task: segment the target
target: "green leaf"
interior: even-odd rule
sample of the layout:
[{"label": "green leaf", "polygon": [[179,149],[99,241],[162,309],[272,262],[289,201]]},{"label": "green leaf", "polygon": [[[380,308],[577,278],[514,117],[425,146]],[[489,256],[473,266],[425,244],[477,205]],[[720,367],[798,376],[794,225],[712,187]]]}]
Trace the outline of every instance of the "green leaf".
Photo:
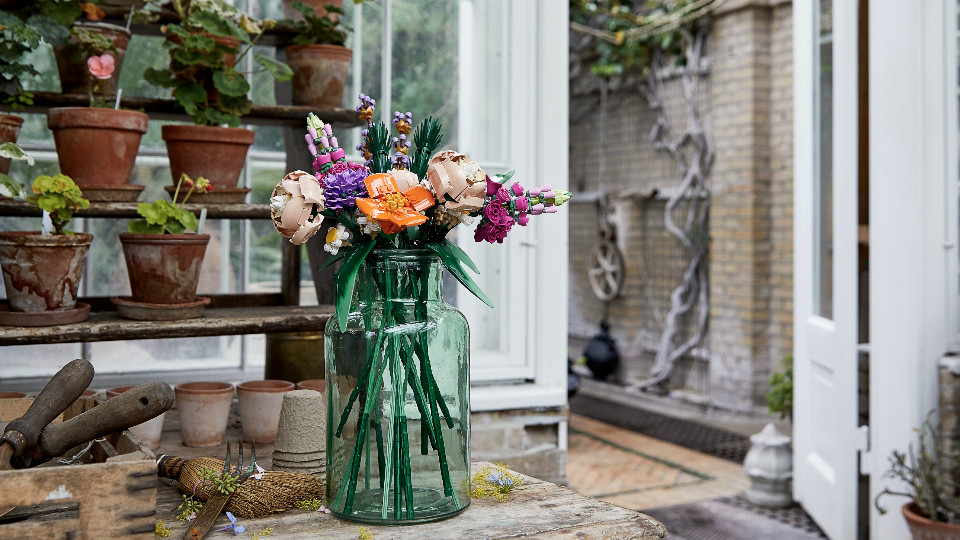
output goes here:
[{"label": "green leaf", "polygon": [[431,242],[424,245],[434,251],[440,256],[441,260],[450,273],[473,294],[484,303],[490,307],[494,307],[492,303],[481,289],[463,269],[460,265],[460,260],[450,252],[449,248],[443,247],[449,245],[449,242],[440,244]]},{"label": "green leaf", "polygon": [[127,228],[130,233],[137,234],[162,234],[164,230],[163,225],[152,225],[143,220],[129,221]]},{"label": "green leaf", "polygon": [[35,164],[34,159],[28,155],[16,144],[12,142],[6,142],[1,144],[0,145],[0,158],[6,158],[18,160],[26,160],[31,167]]},{"label": "green leaf", "polygon": [[178,221],[185,228],[193,231],[197,231],[199,225],[197,217],[193,213],[180,209],[180,215]]},{"label": "green leaf", "polygon": [[13,198],[18,197],[23,193],[23,186],[17,182],[11,177],[4,173],[0,173],[0,195]]},{"label": "green leaf", "polygon": [[450,251],[452,255],[453,255],[468,267],[476,273],[479,273],[479,269],[466,252],[465,252],[456,244],[445,239],[438,247],[442,249],[446,249]]},{"label": "green leaf", "polygon": [[293,72],[289,65],[283,62],[281,62],[272,57],[261,54],[254,54],[255,60],[278,81],[282,82],[291,80],[293,76]]},{"label": "green leaf", "polygon": [[243,74],[233,69],[223,71],[217,71],[213,73],[213,79],[214,85],[218,91],[227,96],[245,96],[250,89],[249,84]]},{"label": "green leaf", "polygon": [[219,111],[213,108],[207,108],[203,113],[203,117],[208,125],[226,125],[232,127],[236,127],[240,125],[240,119],[239,115]]},{"label": "green leaf", "polygon": [[203,87],[196,83],[192,82],[188,82],[178,87],[174,92],[174,97],[178,105],[181,106],[188,115],[193,116],[198,112],[199,105],[207,103],[207,95]]},{"label": "green leaf", "polygon": [[336,293],[336,311],[338,324],[341,330],[345,330],[352,297],[356,282],[356,278],[359,267],[376,244],[374,240],[367,240],[355,245],[345,257],[343,264],[340,269],[334,277]]},{"label": "green leaf", "polygon": [[181,234],[185,233],[187,228],[179,221],[173,220],[166,222],[163,226],[164,231],[170,234]]},{"label": "green leaf", "polygon": [[171,88],[176,86],[178,82],[168,70],[164,69],[147,68],[144,72],[144,78],[149,84],[165,88]]},{"label": "green leaf", "polygon": [[70,34],[67,26],[73,22],[61,23],[48,16],[37,14],[28,18],[26,22],[28,26],[36,30],[42,36],[43,40],[53,46],[58,46],[64,44]]},{"label": "green leaf", "polygon": [[200,25],[205,31],[218,36],[224,36],[233,37],[244,43],[249,43],[249,35],[238,27],[234,22],[215,13],[210,11],[202,11],[191,15],[190,21]]},{"label": "green leaf", "polygon": [[345,257],[347,249],[341,250],[335,255],[328,257],[317,269],[317,271],[322,271],[328,268]]}]

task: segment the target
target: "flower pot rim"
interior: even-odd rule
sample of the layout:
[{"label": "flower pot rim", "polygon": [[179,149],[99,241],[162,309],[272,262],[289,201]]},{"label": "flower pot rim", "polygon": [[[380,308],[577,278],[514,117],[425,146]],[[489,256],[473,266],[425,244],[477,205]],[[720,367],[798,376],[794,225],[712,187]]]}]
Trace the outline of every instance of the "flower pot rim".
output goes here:
[{"label": "flower pot rim", "polygon": [[135,387],[135,385],[122,385],[124,386],[119,386],[107,389],[105,393],[108,398],[113,397],[122,393]]},{"label": "flower pot rim", "polygon": [[348,47],[341,45],[315,43],[303,45],[304,44],[289,45],[283,48],[285,52],[291,52],[295,53],[306,50],[311,50],[318,51],[323,50],[347,56],[352,56],[352,49]]},{"label": "flower pot rim", "polygon": [[255,138],[255,131],[245,128],[199,125],[163,125],[161,129],[161,138],[165,141],[179,141],[210,142],[234,144],[252,145]]},{"label": "flower pot rim", "polygon": [[0,391],[0,399],[10,399],[23,398],[28,396],[22,392],[8,391]]},{"label": "flower pot rim", "polygon": [[213,394],[221,394],[232,393],[234,389],[234,385],[228,382],[208,381],[197,381],[193,382],[181,383],[174,387],[175,393],[192,394],[202,394],[206,395]]},{"label": "flower pot rim", "polygon": [[960,530],[960,524],[956,524],[933,520],[924,515],[921,511],[914,499],[902,505],[902,513],[906,521],[910,525],[941,532],[949,532],[954,534]]},{"label": "flower pot rim", "polygon": [[93,239],[93,235],[89,233],[74,233],[70,235],[44,235],[39,231],[0,231],[0,244],[5,245],[34,246],[46,247],[61,246],[76,246],[89,245]]},{"label": "flower pot rim", "polygon": [[[137,132],[144,135],[147,131],[149,116],[143,112],[131,110],[95,107],[58,107],[49,109],[47,113],[47,125],[49,129],[77,128],[75,127],[102,129],[119,129]],[[121,125],[128,122],[133,125]],[[67,121],[68,115],[72,121]]]},{"label": "flower pot rim", "polygon": [[104,30],[108,30],[117,32],[127,36],[132,36],[132,32],[124,26],[102,21],[77,21],[73,25],[85,28],[96,28]]},{"label": "flower pot rim", "polygon": [[236,386],[238,391],[260,393],[277,393],[290,391],[296,388],[293,382],[277,379],[266,379],[262,380],[254,380],[242,382]]},{"label": "flower pot rim", "polygon": [[10,125],[18,127],[22,126],[24,119],[20,116],[7,112],[0,112],[0,125]]},{"label": "flower pot rim", "polygon": [[210,240],[210,235],[206,233],[194,233],[174,234],[164,233],[160,234],[154,233],[135,233],[123,232],[118,235],[121,243],[129,242],[142,244],[161,243],[206,243]]}]

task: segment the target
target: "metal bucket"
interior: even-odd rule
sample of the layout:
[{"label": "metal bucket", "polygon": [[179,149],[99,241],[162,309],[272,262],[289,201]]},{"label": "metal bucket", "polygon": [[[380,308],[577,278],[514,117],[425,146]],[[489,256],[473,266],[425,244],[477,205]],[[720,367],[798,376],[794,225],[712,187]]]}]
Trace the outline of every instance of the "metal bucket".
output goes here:
[{"label": "metal bucket", "polygon": [[266,341],[265,378],[297,382],[308,379],[323,379],[325,375],[323,331],[318,332],[304,332],[267,334]]}]

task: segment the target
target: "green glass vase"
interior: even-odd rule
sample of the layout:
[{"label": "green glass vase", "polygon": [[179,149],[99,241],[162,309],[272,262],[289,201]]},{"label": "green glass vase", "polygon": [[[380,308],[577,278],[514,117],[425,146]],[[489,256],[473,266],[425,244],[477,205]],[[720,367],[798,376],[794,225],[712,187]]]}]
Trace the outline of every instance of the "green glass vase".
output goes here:
[{"label": "green glass vase", "polygon": [[373,250],[360,267],[350,312],[343,329],[334,317],[325,325],[325,348],[327,391],[327,500],[330,510],[341,518],[365,523],[395,525],[437,521],[460,513],[470,504],[470,426],[469,327],[461,312],[441,299],[442,264],[434,252],[425,250]]}]

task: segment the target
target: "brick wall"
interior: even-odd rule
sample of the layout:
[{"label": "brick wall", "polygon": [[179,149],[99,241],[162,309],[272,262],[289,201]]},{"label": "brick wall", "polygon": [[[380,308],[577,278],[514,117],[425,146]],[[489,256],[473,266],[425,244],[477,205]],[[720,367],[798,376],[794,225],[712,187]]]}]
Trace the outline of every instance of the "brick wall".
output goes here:
[{"label": "brick wall", "polygon": [[[792,12],[790,2],[734,0],[716,13],[708,44],[710,74],[701,78],[698,97],[704,118],[709,117],[717,156],[711,175],[710,331],[699,353],[678,363],[670,385],[697,394],[716,406],[744,412],[762,411],[770,373],[792,348]],[[570,353],[576,358],[602,318],[609,319],[623,359],[620,381],[628,382],[646,378],[669,305],[669,293],[678,284],[688,256],[663,228],[664,200],[647,196],[654,190],[676,186],[680,179],[674,160],[653,148],[648,138],[656,117],[638,90],[637,81],[613,81],[607,99],[607,119],[603,121],[599,84],[582,75],[571,83],[571,187],[582,194],[633,192],[634,196],[617,198],[615,218],[628,267],[624,295],[606,305],[594,297],[586,280],[589,250],[597,241],[597,207],[593,198],[575,199],[571,208]],[[664,104],[675,133],[687,120],[679,80],[668,80],[664,90]],[[689,315],[678,341],[693,331]]]},{"label": "brick wall", "polygon": [[512,469],[536,478],[563,485],[567,484],[566,468],[566,432],[568,409],[565,407],[498,411],[492,412],[476,412],[471,414],[471,459],[476,460],[505,463]]}]

